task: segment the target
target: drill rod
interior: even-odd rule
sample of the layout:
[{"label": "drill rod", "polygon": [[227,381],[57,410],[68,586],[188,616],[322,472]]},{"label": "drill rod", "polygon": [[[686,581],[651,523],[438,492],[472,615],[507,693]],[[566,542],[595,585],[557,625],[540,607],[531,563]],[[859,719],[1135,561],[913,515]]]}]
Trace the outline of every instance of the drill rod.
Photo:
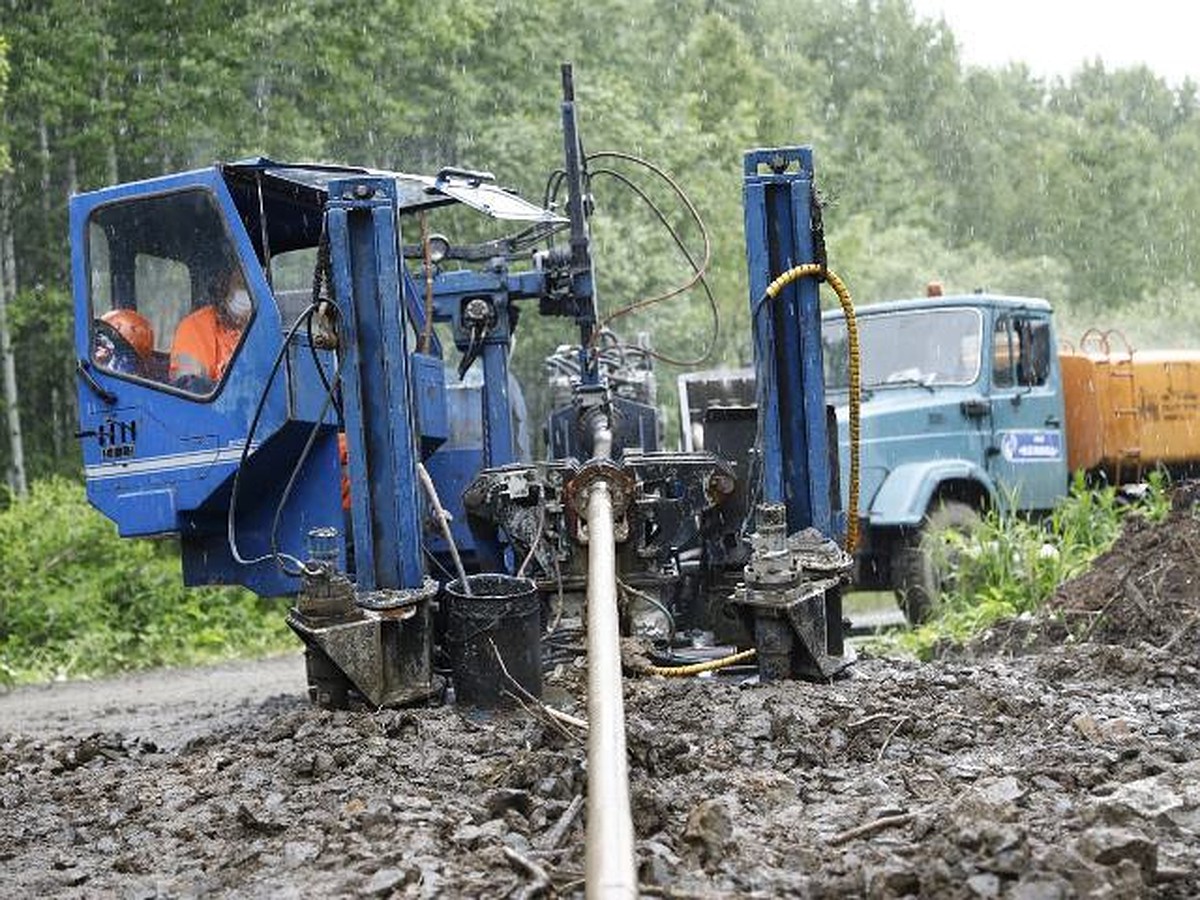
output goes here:
[{"label": "drill rod", "polygon": [[586,895],[589,900],[638,897],[638,886],[634,857],[634,844],[629,789],[618,616],[613,507],[608,481],[601,477],[590,487],[587,500],[588,556],[587,595],[587,649],[588,773],[586,851]]}]

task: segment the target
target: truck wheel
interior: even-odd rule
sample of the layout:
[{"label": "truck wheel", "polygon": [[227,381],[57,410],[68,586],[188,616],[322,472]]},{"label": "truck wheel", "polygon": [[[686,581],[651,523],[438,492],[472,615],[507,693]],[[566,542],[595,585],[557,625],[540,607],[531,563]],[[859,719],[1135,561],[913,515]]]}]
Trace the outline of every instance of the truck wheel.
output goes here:
[{"label": "truck wheel", "polygon": [[943,591],[949,587],[954,561],[952,547],[945,537],[948,532],[964,534],[975,528],[981,520],[978,511],[968,504],[953,500],[939,500],[927,513],[912,541],[898,550],[893,563],[894,581],[898,602],[910,624],[918,624],[928,619],[940,600]]}]

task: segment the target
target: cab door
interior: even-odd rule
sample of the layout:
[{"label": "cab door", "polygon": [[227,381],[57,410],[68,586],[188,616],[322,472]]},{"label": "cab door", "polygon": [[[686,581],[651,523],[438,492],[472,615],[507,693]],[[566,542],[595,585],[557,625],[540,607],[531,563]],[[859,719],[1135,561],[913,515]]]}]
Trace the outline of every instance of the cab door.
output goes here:
[{"label": "cab door", "polygon": [[988,469],[998,487],[1003,505],[1019,510],[1050,509],[1065,491],[1068,477],[1063,427],[1064,411],[1049,311],[998,310],[992,332],[990,415],[992,441],[987,449]]}]

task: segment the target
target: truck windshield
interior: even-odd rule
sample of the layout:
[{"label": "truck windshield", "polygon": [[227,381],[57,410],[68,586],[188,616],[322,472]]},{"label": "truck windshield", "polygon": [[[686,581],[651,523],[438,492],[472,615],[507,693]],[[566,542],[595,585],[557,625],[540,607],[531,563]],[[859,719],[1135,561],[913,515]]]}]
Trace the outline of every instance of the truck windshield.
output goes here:
[{"label": "truck windshield", "polygon": [[[884,385],[968,385],[975,382],[980,373],[982,317],[978,310],[968,308],[930,309],[861,316],[857,319],[860,342],[861,382],[864,388]],[[849,349],[844,316],[824,320],[822,332],[826,386],[828,390],[845,390],[849,380]]]}]

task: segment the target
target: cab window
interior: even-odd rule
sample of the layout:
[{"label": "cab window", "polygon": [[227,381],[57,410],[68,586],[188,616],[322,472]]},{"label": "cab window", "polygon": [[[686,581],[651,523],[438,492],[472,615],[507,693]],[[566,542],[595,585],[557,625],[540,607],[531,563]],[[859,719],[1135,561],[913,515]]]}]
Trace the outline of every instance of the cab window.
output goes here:
[{"label": "cab window", "polygon": [[216,392],[254,311],[231,240],[223,225],[215,198],[207,190],[195,189],[107,204],[94,210],[88,222],[89,277],[92,320],[90,352],[94,365],[110,373],[164,385],[204,398]]},{"label": "cab window", "polygon": [[1051,361],[1050,330],[1048,319],[1026,316],[1004,316],[997,320],[993,343],[992,384],[996,388],[1035,387],[1045,385],[1049,376]]}]

